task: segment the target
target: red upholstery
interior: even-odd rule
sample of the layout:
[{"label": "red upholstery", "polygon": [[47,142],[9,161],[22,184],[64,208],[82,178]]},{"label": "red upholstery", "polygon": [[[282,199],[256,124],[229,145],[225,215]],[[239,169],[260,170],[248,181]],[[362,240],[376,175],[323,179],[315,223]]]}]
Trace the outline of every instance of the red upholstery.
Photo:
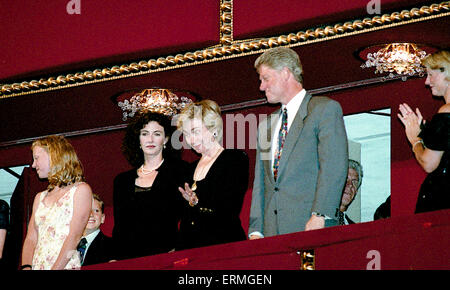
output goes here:
[{"label": "red upholstery", "polygon": [[404,161],[392,162],[391,167],[391,215],[394,216],[414,214],[418,193],[421,185],[426,176],[426,172],[422,169],[415,159],[409,159]]},{"label": "red upholstery", "polygon": [[166,269],[190,270],[194,269],[211,270],[244,270],[298,270],[300,266],[300,256],[296,253],[300,250],[314,249],[316,269],[366,269],[373,258],[367,254],[375,250],[380,256],[380,269],[449,269],[450,253],[447,249],[450,244],[450,210],[445,210],[408,216],[394,217],[382,220],[345,226],[332,227],[319,230],[270,237],[254,241],[245,241],[200,248],[182,251],[83,267],[83,269],[114,270],[124,269],[133,270]]}]

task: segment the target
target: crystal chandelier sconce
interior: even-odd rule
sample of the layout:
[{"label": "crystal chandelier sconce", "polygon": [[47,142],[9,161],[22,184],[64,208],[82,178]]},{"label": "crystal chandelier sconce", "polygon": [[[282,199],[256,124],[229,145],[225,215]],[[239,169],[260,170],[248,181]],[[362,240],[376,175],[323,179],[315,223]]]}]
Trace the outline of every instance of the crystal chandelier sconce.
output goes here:
[{"label": "crystal chandelier sconce", "polygon": [[127,99],[118,102],[118,106],[123,110],[123,120],[126,121],[128,117],[133,117],[138,112],[151,112],[160,113],[170,117],[172,117],[179,113],[183,108],[192,102],[191,98],[184,96],[179,96],[167,89],[154,88],[150,89],[145,89],[142,91],[133,95],[129,100]]},{"label": "crystal chandelier sconce", "polygon": [[363,68],[375,67],[375,73],[389,73],[389,77],[394,77],[394,73],[398,75],[407,76],[411,76],[417,74],[423,76],[424,72],[424,68],[421,64],[422,59],[426,57],[427,53],[419,48],[416,44],[408,43],[392,43],[386,45],[374,53],[367,53],[366,59],[365,63],[360,67]]}]

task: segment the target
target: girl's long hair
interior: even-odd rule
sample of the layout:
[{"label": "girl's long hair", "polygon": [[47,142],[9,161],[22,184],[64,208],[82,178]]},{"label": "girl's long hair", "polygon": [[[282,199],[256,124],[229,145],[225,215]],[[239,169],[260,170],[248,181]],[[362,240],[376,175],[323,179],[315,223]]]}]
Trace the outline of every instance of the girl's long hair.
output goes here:
[{"label": "girl's long hair", "polygon": [[49,184],[47,188],[49,192],[57,186],[66,186],[78,182],[84,181],[84,178],[82,165],[73,147],[63,136],[53,135],[37,139],[39,140],[34,141],[31,148],[38,146],[44,149],[49,154],[50,162],[50,168],[48,176]]}]

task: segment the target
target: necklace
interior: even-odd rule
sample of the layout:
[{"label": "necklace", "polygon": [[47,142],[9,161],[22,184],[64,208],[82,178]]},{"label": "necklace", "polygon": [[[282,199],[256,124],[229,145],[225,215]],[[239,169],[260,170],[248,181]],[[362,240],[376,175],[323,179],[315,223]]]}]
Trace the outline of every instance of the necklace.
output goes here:
[{"label": "necklace", "polygon": [[194,172],[194,176],[193,178],[194,182],[191,188],[192,191],[194,191],[197,189],[197,185],[196,182],[200,180],[200,179],[209,169],[212,165],[215,160],[218,156],[223,150],[223,148],[219,148],[215,154],[211,157],[211,159],[207,165],[208,166],[203,167],[201,171],[198,171]]},{"label": "necklace", "polygon": [[160,167],[164,161],[164,159],[162,159],[162,161],[155,167],[149,170],[144,168],[144,163],[139,169],[143,175],[148,175],[150,174]]}]

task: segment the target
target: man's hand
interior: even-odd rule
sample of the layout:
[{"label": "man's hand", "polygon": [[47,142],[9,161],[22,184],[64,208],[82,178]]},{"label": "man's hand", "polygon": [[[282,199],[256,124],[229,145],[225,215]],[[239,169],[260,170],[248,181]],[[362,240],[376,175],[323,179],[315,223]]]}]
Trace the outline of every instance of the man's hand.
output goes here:
[{"label": "man's hand", "polygon": [[317,216],[313,214],[306,224],[305,227],[305,231],[313,230],[317,229],[321,229],[325,227],[325,217],[319,216]]},{"label": "man's hand", "polygon": [[262,236],[255,234],[253,234],[249,236],[249,240],[261,239],[262,237]]}]

